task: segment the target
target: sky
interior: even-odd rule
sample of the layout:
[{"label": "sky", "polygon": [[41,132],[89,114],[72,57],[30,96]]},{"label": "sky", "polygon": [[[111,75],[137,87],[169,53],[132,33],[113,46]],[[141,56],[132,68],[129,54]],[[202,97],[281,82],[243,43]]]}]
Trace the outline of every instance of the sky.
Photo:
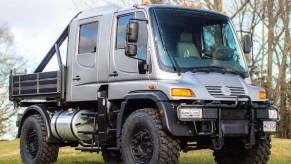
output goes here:
[{"label": "sky", "polygon": [[[34,70],[49,50],[53,44],[59,36],[63,31],[72,18],[79,12],[79,9],[74,5],[73,0],[0,0],[0,25],[3,24],[7,25],[10,31],[14,36],[15,50],[15,54],[19,55],[24,56],[29,63],[24,69],[28,69],[28,73],[34,71]],[[3,136],[2,139],[13,139],[16,131],[15,125],[15,121],[16,117],[12,117],[12,125],[10,131],[13,133],[8,133]]]},{"label": "sky", "polygon": [[75,5],[73,0],[0,0],[0,24],[6,24],[11,32],[14,36],[15,48],[15,54],[24,56],[31,62],[31,67],[26,69],[32,71],[42,59],[65,28],[70,21],[79,11],[79,10]]}]

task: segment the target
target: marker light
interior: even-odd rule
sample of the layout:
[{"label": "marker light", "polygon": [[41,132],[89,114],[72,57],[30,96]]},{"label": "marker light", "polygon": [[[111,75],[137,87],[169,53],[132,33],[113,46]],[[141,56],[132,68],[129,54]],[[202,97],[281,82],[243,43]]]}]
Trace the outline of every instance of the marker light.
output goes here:
[{"label": "marker light", "polygon": [[181,6],[188,7],[188,3],[184,1],[185,2],[181,2],[180,5]]},{"label": "marker light", "polygon": [[171,91],[171,96],[175,96],[186,97],[191,97],[196,95],[192,92],[192,91],[191,89],[183,88],[172,88]]},{"label": "marker light", "polygon": [[155,85],[153,84],[148,84],[148,88],[151,89],[155,89]]},{"label": "marker light", "polygon": [[259,98],[262,99],[266,99],[266,92],[264,91],[260,91],[259,94]]},{"label": "marker light", "polygon": [[201,9],[202,8],[202,4],[192,3],[191,2],[190,7],[196,8],[200,8]]},{"label": "marker light", "polygon": [[194,3],[188,3],[184,1],[185,2],[181,2],[180,5],[180,6],[187,7],[198,8],[202,8],[202,4]]},{"label": "marker light", "polygon": [[228,13],[226,11],[222,11],[221,13],[226,15]]},{"label": "marker light", "polygon": [[148,0],[146,0],[142,2],[142,5],[148,6],[150,3]]}]

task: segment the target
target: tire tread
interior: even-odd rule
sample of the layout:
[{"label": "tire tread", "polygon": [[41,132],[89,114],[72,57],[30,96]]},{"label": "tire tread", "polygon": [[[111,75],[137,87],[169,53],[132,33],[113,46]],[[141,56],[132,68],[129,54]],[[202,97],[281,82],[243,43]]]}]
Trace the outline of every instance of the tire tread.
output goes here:
[{"label": "tire tread", "polygon": [[[30,117],[32,117],[36,119],[40,126],[40,128],[42,135],[41,141],[42,146],[42,150],[41,155],[39,158],[36,162],[37,163],[53,163],[57,161],[59,150],[59,145],[55,144],[51,144],[46,142],[46,136],[47,132],[45,124],[43,120],[39,114],[34,114],[30,116],[27,119]],[[25,163],[27,162],[22,158],[22,162]],[[20,146],[20,150],[23,151],[22,149]],[[23,154],[25,153],[20,153]]]},{"label": "tire tread", "polygon": [[[158,160],[159,160],[158,163],[162,163],[163,164],[165,163],[174,164],[178,163],[178,159],[180,155],[180,143],[179,139],[168,134],[165,131],[163,127],[161,118],[157,110],[152,108],[143,108],[145,109],[140,109],[133,112],[129,117],[137,113],[144,113],[148,114],[155,123],[155,125],[158,131],[160,138],[160,148]],[[127,122],[128,121],[125,121],[125,122],[123,125],[123,130]]]}]

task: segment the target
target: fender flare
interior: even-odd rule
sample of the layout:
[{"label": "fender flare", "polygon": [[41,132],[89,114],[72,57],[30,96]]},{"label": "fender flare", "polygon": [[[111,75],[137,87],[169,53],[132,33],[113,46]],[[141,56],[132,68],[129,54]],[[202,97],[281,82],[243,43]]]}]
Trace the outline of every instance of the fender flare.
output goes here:
[{"label": "fender flare", "polygon": [[[117,117],[117,119],[116,126],[117,124],[116,131],[116,137],[119,138],[121,133],[122,125],[124,118],[124,112],[127,106],[129,100],[140,99],[147,99],[151,100],[155,102],[159,109],[163,108],[163,105],[159,102],[162,101],[166,101],[168,100],[167,96],[163,93],[159,91],[150,91],[152,92],[146,91],[140,91],[136,92],[133,92],[128,94],[123,98],[125,99],[121,104],[121,106],[120,111]],[[165,122],[164,116],[162,118],[163,126]]]},{"label": "fender flare", "polygon": [[21,134],[21,130],[24,122],[26,118],[30,116],[31,115],[35,114],[39,114],[43,120],[44,121],[47,134],[47,140],[50,140],[48,139],[53,138],[53,136],[51,132],[50,123],[51,119],[47,111],[47,107],[44,105],[31,105],[33,106],[29,106],[24,112],[19,122],[18,130],[17,135],[16,137],[19,138]]},{"label": "fender flare", "polygon": [[139,91],[137,92],[133,92],[128,94],[123,98],[125,99],[121,104],[120,112],[119,113],[117,117],[116,128],[116,135],[118,145],[120,143],[119,139],[121,134],[121,130],[123,125],[124,117],[124,112],[126,109],[127,104],[129,100],[146,99],[148,99],[154,101],[159,109],[163,109],[164,113],[164,114],[161,115],[162,121],[162,123],[165,129],[170,133],[175,136],[188,136],[189,134],[189,130],[187,126],[182,125],[178,124],[177,115],[176,109],[172,109],[171,103],[168,98],[163,92],[159,91]]}]

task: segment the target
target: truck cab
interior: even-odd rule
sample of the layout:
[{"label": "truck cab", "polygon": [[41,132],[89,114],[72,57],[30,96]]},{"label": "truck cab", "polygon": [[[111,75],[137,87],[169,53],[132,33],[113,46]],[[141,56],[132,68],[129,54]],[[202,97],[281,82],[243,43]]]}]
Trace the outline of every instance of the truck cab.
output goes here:
[{"label": "truck cab", "polygon": [[[270,140],[270,135],[275,134],[278,118],[277,109],[268,102],[264,89],[256,86],[251,85],[250,75],[244,53],[250,53],[252,41],[249,35],[244,36],[242,40],[242,47],[229,17],[221,13],[197,8],[168,5],[137,5],[125,9],[113,7],[107,7],[100,9],[92,9],[80,13],[73,19],[33,74],[21,75],[11,74],[10,83],[10,98],[16,105],[28,107],[17,123],[21,145],[21,156],[24,163],[56,162],[58,147],[70,145],[81,151],[97,152],[101,151],[105,162],[145,163],[177,163],[180,151],[186,152],[191,150],[212,149],[217,163],[225,163],[226,161],[247,163],[266,162],[269,158],[271,145]],[[49,72],[42,72],[54,54],[58,56],[59,71]],[[68,37],[66,64],[62,63],[59,47]],[[48,145],[54,158],[48,159],[42,158],[43,154],[47,152],[41,145]],[[45,142],[39,139],[45,137]],[[40,126],[33,126],[32,122]]]}]

